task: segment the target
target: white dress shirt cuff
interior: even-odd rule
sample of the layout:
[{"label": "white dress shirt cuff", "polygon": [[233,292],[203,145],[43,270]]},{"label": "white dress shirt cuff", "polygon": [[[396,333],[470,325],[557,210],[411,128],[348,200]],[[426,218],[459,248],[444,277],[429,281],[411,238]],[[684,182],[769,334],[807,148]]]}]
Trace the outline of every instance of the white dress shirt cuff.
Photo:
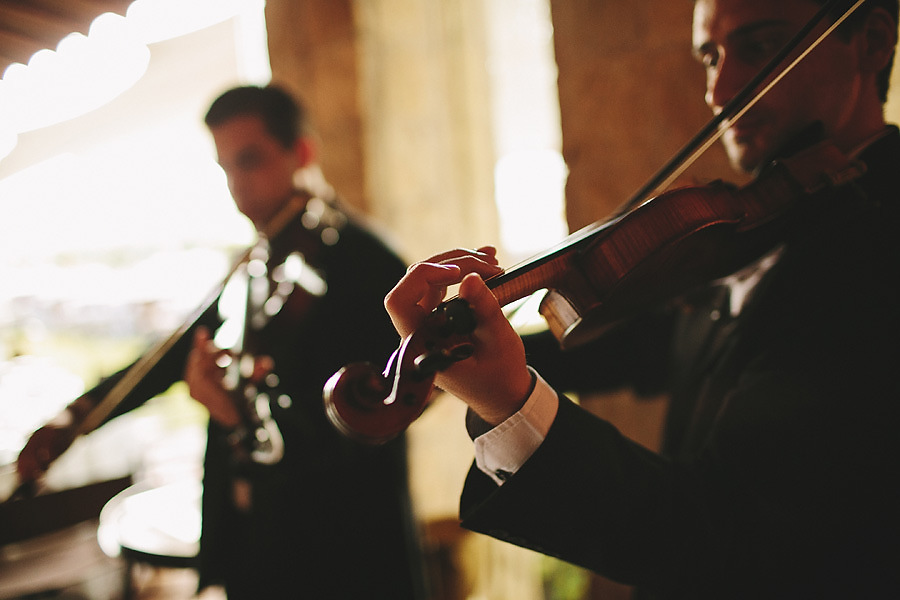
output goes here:
[{"label": "white dress shirt cuff", "polygon": [[515,473],[531,456],[544,440],[557,414],[559,398],[555,390],[535,372],[536,380],[535,387],[522,409],[494,428],[474,440],[476,466],[500,485]]}]

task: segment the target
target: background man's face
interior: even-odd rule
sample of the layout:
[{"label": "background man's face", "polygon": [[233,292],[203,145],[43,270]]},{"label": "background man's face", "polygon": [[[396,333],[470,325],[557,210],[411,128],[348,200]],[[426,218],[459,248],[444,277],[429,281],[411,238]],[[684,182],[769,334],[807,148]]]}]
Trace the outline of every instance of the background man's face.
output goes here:
[{"label": "background man's face", "polygon": [[293,149],[286,148],[267,132],[261,118],[249,115],[242,115],[233,118],[218,126],[211,128],[218,155],[218,160],[227,177],[229,189],[239,210],[249,218],[258,229],[263,227],[284,204],[293,191],[293,175],[301,165]]}]

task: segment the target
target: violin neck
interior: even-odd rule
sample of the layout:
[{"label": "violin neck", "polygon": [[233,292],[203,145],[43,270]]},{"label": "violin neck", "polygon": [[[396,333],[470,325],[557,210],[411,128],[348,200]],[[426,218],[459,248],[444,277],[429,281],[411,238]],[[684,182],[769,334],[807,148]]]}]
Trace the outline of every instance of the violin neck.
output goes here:
[{"label": "violin neck", "polygon": [[526,297],[540,290],[552,288],[561,281],[582,250],[590,244],[599,236],[617,219],[595,222],[571,234],[554,247],[521,262],[486,280],[486,285],[491,289],[501,306],[503,306]]}]

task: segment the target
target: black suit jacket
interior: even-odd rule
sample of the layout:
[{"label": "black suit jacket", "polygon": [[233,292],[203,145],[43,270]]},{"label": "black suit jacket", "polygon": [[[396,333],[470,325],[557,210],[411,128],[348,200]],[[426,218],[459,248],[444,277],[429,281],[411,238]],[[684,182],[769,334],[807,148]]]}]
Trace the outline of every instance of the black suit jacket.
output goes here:
[{"label": "black suit jacket", "polygon": [[529,343],[530,361],[561,391],[630,384],[671,395],[663,453],[653,453],[620,435],[612,425],[591,415],[561,396],[560,411],[544,443],[516,475],[499,488],[473,466],[460,501],[463,526],[582,565],[619,581],[637,585],[653,598],[812,598],[887,597],[900,586],[900,384],[896,375],[900,359],[900,307],[895,290],[900,269],[900,134],[894,129],[861,155],[869,170],[857,183],[804,200],[782,237],[783,253],[777,265],[764,276],[749,304],[733,320],[728,314],[726,289],[712,287],[693,293],[687,308],[667,309],[640,317],[572,355],[547,350],[546,342]]},{"label": "black suit jacket", "polygon": [[[226,583],[230,598],[292,598],[302,594],[318,598],[419,598],[425,586],[408,488],[405,440],[402,436],[376,449],[350,441],[326,420],[322,395],[326,379],[346,364],[359,361],[382,362],[395,349],[399,339],[383,307],[383,297],[405,273],[405,264],[360,222],[351,218],[341,230],[338,244],[321,246],[315,233],[306,231],[298,217],[272,240],[272,268],[291,251],[300,249],[322,274],[328,286],[326,295],[305,303],[302,311],[292,312],[289,305],[253,337],[259,352],[273,357],[281,389],[292,397],[291,404],[282,406],[273,395],[269,406],[285,441],[285,457],[275,465],[256,465],[247,474],[253,485],[253,509],[246,514],[232,506],[231,453],[225,430],[210,421],[204,467],[200,563],[201,585]],[[219,324],[218,307],[214,304],[121,403],[114,416],[136,407],[182,379],[195,327],[203,324],[214,330]],[[118,374],[101,383],[90,395],[100,399],[122,375]]]}]

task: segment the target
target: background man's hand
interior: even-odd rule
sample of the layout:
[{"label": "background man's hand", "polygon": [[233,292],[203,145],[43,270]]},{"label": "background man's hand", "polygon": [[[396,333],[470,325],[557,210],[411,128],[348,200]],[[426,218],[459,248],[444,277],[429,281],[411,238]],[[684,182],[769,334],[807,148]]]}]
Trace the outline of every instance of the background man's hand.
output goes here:
[{"label": "background man's hand", "polygon": [[58,458],[71,444],[74,438],[75,425],[70,418],[68,423],[48,424],[35,431],[20,452],[17,462],[17,473],[21,482],[32,482],[38,480],[47,470],[52,462]]},{"label": "background man's hand", "polygon": [[233,428],[241,423],[241,415],[234,403],[232,395],[224,386],[225,369],[221,364],[222,360],[228,357],[228,352],[215,346],[209,331],[204,328],[199,328],[194,337],[193,344],[186,366],[184,380],[188,384],[191,396],[207,408],[212,419],[224,427]]}]

